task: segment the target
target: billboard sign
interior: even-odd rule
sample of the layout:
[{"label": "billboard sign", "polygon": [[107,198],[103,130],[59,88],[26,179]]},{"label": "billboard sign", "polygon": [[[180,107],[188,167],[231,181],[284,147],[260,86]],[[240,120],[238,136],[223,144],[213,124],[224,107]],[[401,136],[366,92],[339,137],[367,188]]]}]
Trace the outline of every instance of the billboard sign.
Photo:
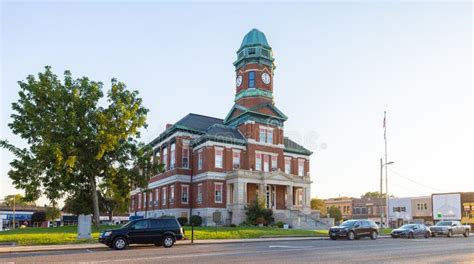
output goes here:
[{"label": "billboard sign", "polygon": [[461,193],[451,193],[449,194],[432,194],[433,216],[433,220],[461,220]]}]

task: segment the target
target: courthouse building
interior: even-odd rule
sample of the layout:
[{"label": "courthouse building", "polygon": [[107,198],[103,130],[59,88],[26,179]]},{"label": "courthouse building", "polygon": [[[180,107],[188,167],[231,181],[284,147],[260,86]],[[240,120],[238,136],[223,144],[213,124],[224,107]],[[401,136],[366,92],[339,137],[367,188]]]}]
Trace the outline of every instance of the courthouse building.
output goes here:
[{"label": "courthouse building", "polygon": [[212,213],[219,210],[222,216],[221,223],[230,224],[239,224],[245,220],[245,206],[257,198],[264,200],[266,208],[273,208],[275,220],[282,220],[310,213],[310,183],[309,163],[311,152],[284,135],[284,124],[287,118],[277,107],[274,101],[273,79],[275,67],[272,50],[264,34],[256,29],[252,29],[244,38],[240,47],[237,51],[237,58],[234,63],[236,78],[234,103],[229,102],[230,111],[223,119],[190,113],[174,124],[167,125],[166,130],[148,144],[154,148],[155,158],[165,165],[165,171],[152,177],[148,186],[152,191],[145,194],[141,189],[135,189],[131,192],[130,215],[143,216],[146,209],[148,217],[158,217],[162,215],[186,216],[201,215],[205,224],[212,224]]}]

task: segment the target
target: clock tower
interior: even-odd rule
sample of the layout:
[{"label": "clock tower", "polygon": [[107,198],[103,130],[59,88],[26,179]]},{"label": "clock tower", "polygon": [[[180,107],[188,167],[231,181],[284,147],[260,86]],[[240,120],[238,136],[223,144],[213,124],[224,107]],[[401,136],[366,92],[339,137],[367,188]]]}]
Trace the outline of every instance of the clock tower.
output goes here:
[{"label": "clock tower", "polygon": [[235,103],[244,107],[252,107],[259,104],[266,103],[273,103],[273,72],[275,68],[272,50],[268,43],[264,33],[257,29],[253,29],[244,36],[240,47],[237,51],[237,59],[233,64],[236,70],[236,90]]}]

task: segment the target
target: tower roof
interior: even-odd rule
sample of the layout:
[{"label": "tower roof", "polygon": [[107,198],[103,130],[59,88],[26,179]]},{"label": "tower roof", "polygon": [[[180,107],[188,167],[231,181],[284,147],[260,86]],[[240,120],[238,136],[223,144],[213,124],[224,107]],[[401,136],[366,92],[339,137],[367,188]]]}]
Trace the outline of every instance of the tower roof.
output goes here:
[{"label": "tower roof", "polygon": [[265,34],[259,30],[254,28],[245,35],[242,42],[238,52],[244,48],[246,47],[257,46],[263,46],[267,48],[271,49],[267,41]]}]

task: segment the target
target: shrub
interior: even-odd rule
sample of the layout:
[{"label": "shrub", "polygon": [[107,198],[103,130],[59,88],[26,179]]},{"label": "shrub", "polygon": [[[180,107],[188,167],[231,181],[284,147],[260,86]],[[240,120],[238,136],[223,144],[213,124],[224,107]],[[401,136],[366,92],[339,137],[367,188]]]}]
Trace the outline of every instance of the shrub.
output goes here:
[{"label": "shrub", "polygon": [[187,224],[188,222],[188,218],[186,217],[178,217],[177,219],[179,223],[183,226]]},{"label": "shrub", "polygon": [[198,215],[192,215],[190,218],[190,224],[194,224],[194,226],[201,226],[202,224],[202,217]]},{"label": "shrub", "polygon": [[45,212],[39,211],[41,212],[36,212],[32,214],[31,218],[31,222],[34,224],[35,223],[40,223],[46,221],[46,216]]},{"label": "shrub", "polygon": [[262,224],[268,225],[269,223],[270,225],[273,220],[273,211],[264,207],[264,202],[259,200],[258,197],[250,204],[250,206],[245,208],[246,210],[246,219],[245,223],[253,225]]},{"label": "shrub", "polygon": [[160,218],[175,218],[175,216],[171,215],[161,215]]},{"label": "shrub", "polygon": [[229,224],[231,225],[229,226],[234,228],[238,226],[234,224]]},{"label": "shrub", "polygon": [[279,228],[283,228],[284,224],[284,222],[280,221],[279,221],[275,223],[275,227],[276,226]]}]

